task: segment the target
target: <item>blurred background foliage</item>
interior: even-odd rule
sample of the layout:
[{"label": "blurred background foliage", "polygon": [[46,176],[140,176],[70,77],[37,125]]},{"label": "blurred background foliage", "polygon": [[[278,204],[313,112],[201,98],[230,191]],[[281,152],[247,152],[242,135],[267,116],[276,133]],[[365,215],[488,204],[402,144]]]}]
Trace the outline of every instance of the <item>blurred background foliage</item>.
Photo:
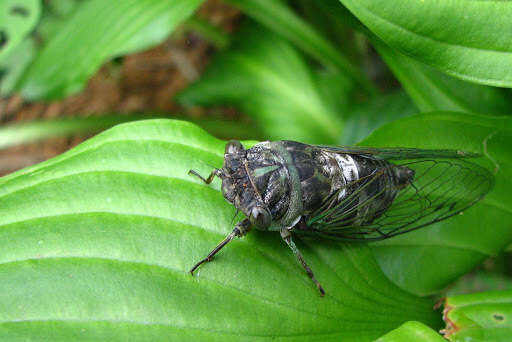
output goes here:
[{"label": "blurred background foliage", "polygon": [[[395,121],[421,113],[449,111],[498,118],[502,129],[510,133],[509,116],[512,112],[512,44],[505,32],[511,32],[512,7],[508,2],[424,1],[420,2],[396,1],[384,3],[370,0],[297,0],[186,0],[176,1],[140,0],[3,0],[0,5],[0,174],[6,174],[57,155],[99,132],[120,123],[151,118],[171,118],[192,121],[216,137],[259,140],[289,139],[318,144],[357,144],[377,129],[391,123],[396,135],[408,127],[406,121]],[[476,258],[484,263],[449,286],[443,282],[409,288],[414,293],[441,296],[495,290],[512,290],[512,254],[509,248]],[[400,328],[406,335],[421,328],[411,324]],[[476,126],[478,120],[468,119],[467,124]],[[393,340],[398,332],[382,338]],[[393,273],[391,260],[387,274]],[[391,278],[400,286],[405,282]]]}]

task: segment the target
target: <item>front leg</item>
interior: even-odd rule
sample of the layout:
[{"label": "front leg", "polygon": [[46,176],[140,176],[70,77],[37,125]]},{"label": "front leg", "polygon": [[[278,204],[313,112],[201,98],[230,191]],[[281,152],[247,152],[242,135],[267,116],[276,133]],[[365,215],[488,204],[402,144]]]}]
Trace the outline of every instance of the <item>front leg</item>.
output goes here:
[{"label": "front leg", "polygon": [[194,170],[189,170],[188,174],[191,175],[193,175],[197,177],[203,181],[204,183],[209,184],[212,182],[215,176],[220,177],[222,173],[220,169],[214,169],[210,174],[207,179],[203,178],[199,173]]},{"label": "front leg", "polygon": [[316,279],[311,268],[307,264],[304,258],[296,246],[292,239],[290,231],[284,227],[280,229],[281,236],[282,238],[290,248],[308,275],[315,284],[320,292],[320,296],[325,296],[325,292],[320,283]]},{"label": "front leg", "polygon": [[231,233],[222,241],[203,259],[194,265],[189,272],[193,275],[194,271],[201,265],[206,262],[210,262],[213,258],[219,251],[236,237],[241,237],[247,234],[251,230],[251,225],[250,220],[246,218],[237,224]]}]

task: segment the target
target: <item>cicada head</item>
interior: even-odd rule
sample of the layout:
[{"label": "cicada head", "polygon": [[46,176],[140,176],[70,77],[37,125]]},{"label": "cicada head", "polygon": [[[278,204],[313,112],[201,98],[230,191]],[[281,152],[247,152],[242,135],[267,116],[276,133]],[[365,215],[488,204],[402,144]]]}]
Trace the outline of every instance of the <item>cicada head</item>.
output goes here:
[{"label": "cicada head", "polygon": [[224,161],[221,177],[222,179],[222,185],[221,190],[226,200],[235,205],[236,208],[241,211],[247,216],[254,227],[261,230],[265,230],[272,224],[272,216],[270,211],[261,196],[262,189],[258,188],[254,180],[249,176],[248,171],[247,152],[239,141],[232,140],[228,142],[225,148]]},{"label": "cicada head", "polygon": [[245,150],[242,144],[239,141],[233,140],[229,141],[225,147],[224,160],[221,176],[222,180],[222,185],[221,190],[226,200],[234,205],[237,198],[237,195],[235,186],[237,175],[241,173],[241,166],[243,169],[243,161],[245,158]]}]

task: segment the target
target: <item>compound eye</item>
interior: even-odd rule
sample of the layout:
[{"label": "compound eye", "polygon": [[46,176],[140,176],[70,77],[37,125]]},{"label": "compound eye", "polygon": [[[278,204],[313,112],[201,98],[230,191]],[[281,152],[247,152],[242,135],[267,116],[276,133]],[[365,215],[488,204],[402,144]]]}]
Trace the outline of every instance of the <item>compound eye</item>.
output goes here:
[{"label": "compound eye", "polygon": [[226,200],[227,200],[231,203],[233,203],[235,196],[234,186],[233,185],[230,179],[226,178],[227,179],[223,179],[222,183],[221,190]]},{"label": "compound eye", "polygon": [[265,208],[257,206],[251,210],[251,213],[249,219],[251,223],[252,224],[257,228],[261,229],[265,229],[269,227],[271,223],[271,215],[269,211]]},{"label": "compound eye", "polygon": [[225,150],[225,154],[232,154],[240,152],[242,152],[244,149],[243,145],[238,141],[236,140],[230,140],[226,145]]}]

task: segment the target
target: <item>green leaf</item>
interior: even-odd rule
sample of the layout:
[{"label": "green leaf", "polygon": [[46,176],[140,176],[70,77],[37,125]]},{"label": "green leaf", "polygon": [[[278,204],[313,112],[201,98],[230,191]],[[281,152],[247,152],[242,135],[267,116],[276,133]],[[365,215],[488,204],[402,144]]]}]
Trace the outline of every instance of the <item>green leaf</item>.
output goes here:
[{"label": "green leaf", "polygon": [[419,322],[414,321],[410,321],[405,323],[396,329],[388,333],[375,341],[378,342],[408,342],[412,341],[423,342],[447,342],[438,333],[429,327]]},{"label": "green leaf", "polygon": [[9,54],[9,52],[16,48],[21,41],[29,34],[36,24],[39,18],[41,9],[40,0],[2,0],[0,3],[0,61],[3,61]]},{"label": "green leaf", "polygon": [[49,2],[46,2],[42,12],[41,19],[37,26],[37,36],[39,43],[47,41],[50,37],[59,32],[64,23],[68,20],[75,10],[80,9],[80,1],[74,0],[53,0]]},{"label": "green leaf", "polygon": [[[95,116],[83,117],[68,117],[44,120],[36,120],[5,125],[0,128],[0,149],[57,137],[68,137],[96,133],[120,123],[164,117],[164,115],[134,115],[104,114]],[[212,118],[193,119],[188,117],[183,119],[193,122],[210,133],[217,137],[224,137],[231,138],[239,136],[245,138],[256,139],[261,138],[261,133],[243,123],[236,121]]]},{"label": "green leaf", "polygon": [[49,9],[51,12],[57,15],[66,15],[72,12],[77,5],[77,2],[81,1],[79,0],[53,0],[50,2],[45,4],[45,8]]},{"label": "green leaf", "polygon": [[[512,117],[487,116],[446,112],[435,112],[402,119],[380,128],[363,141],[363,145],[384,146],[398,146],[424,148],[449,148],[484,153],[497,163],[496,183],[492,191],[480,202],[460,215],[422,229],[371,245],[379,263],[386,274],[401,287],[417,294],[429,294],[441,289],[476,266],[487,257],[496,254],[512,241],[512,231],[509,224],[512,219],[512,205],[508,198],[512,190],[512,157],[510,150],[512,139]],[[496,166],[487,160],[480,161],[492,169]]]},{"label": "green leaf", "polygon": [[37,52],[36,43],[31,39],[26,39],[21,42],[10,52],[8,56],[0,61],[0,96],[3,97],[8,95],[13,91],[16,84],[22,76],[24,71],[36,54]]},{"label": "green leaf", "polygon": [[445,300],[445,308],[444,319],[446,323],[445,335],[449,340],[454,342],[461,341],[470,341],[481,342],[488,341],[501,342],[510,341],[510,336],[512,336],[512,291],[506,291],[486,292],[450,297]]},{"label": "green leaf", "polygon": [[439,1],[414,1],[406,0],[388,1],[366,0],[341,0],[341,2],[373,32],[392,48],[398,50],[406,55],[454,76],[473,82],[495,86],[512,87],[512,46],[508,37],[504,32],[512,32],[512,3],[508,1],[473,1],[461,0]]},{"label": "green leaf", "polygon": [[186,173],[192,168],[205,175],[215,166],[222,165],[224,142],[213,138],[190,123],[170,120],[150,120],[116,126],[60,156],[0,179],[0,248],[0,339],[7,341],[46,340],[56,341],[85,340],[261,341],[266,340],[325,341],[370,341],[409,320],[416,320],[438,328],[438,321],[430,300],[419,298],[399,289],[383,275],[366,245],[323,241],[296,241],[327,292],[324,298],[320,297],[315,287],[277,233],[251,232],[247,237],[234,241],[193,277],[187,271],[231,230],[234,207],[225,201],[219,190],[219,180],[208,186]]},{"label": "green leaf", "polygon": [[8,147],[42,140],[55,137],[67,137],[82,134],[88,134],[98,132],[124,122],[151,118],[151,116],[117,115],[104,115],[100,116],[80,117],[72,117],[44,120],[37,120],[0,126],[0,149]]},{"label": "green leaf", "polygon": [[88,79],[103,63],[113,57],[141,50],[160,42],[173,30],[176,25],[187,18],[203,0],[179,0],[171,1],[149,0],[122,0],[114,2],[106,2],[102,0],[90,0],[81,3],[60,27],[58,31],[52,36],[27,70],[17,87],[24,97],[28,99],[51,99],[63,97],[81,90]]},{"label": "green leaf", "polygon": [[37,55],[41,47],[41,42],[47,41],[49,37],[59,31],[62,24],[74,9],[79,6],[75,0],[53,0],[50,2],[46,2],[41,12],[39,20],[33,34],[26,37],[12,50],[6,58],[0,61],[0,96],[7,96],[12,94],[23,75],[25,71]]},{"label": "green leaf", "polygon": [[[275,140],[286,138],[311,143],[335,143],[341,133],[342,125],[341,115],[343,108],[333,106],[333,95],[320,84],[319,79],[325,77],[314,73],[301,56],[289,43],[254,23],[250,23],[240,29],[230,49],[219,54],[202,76],[200,80],[184,90],[176,99],[184,105],[235,105],[255,120],[268,138]],[[341,74],[333,74],[339,98],[348,99],[351,86]]]},{"label": "green leaf", "polygon": [[340,145],[354,145],[366,137],[373,131],[381,126],[392,121],[405,117],[410,116],[417,113],[417,109],[406,94],[402,91],[373,98],[365,103],[356,105],[348,112],[344,131],[340,140]]},{"label": "green leaf", "polygon": [[391,69],[411,98],[422,112],[442,110],[501,115],[508,115],[512,113],[512,103],[510,94],[503,89],[480,85],[460,80],[442,73],[426,65],[404,55],[388,46],[377,38],[370,36],[370,40],[386,63]]},{"label": "green leaf", "polygon": [[326,0],[321,2],[313,0],[297,0],[293,5],[299,15],[318,31],[322,36],[326,38],[352,60],[354,59],[355,46],[353,44],[353,37],[354,33],[343,19],[343,14],[347,11],[344,7],[339,5],[339,0]]},{"label": "green leaf", "polygon": [[309,55],[324,65],[334,69],[337,73],[341,72],[345,74],[360,85],[368,94],[374,95],[379,92],[363,73],[358,69],[326,39],[320,34],[310,25],[296,14],[281,0],[227,0],[237,6],[245,13],[263,25],[294,44]]}]

